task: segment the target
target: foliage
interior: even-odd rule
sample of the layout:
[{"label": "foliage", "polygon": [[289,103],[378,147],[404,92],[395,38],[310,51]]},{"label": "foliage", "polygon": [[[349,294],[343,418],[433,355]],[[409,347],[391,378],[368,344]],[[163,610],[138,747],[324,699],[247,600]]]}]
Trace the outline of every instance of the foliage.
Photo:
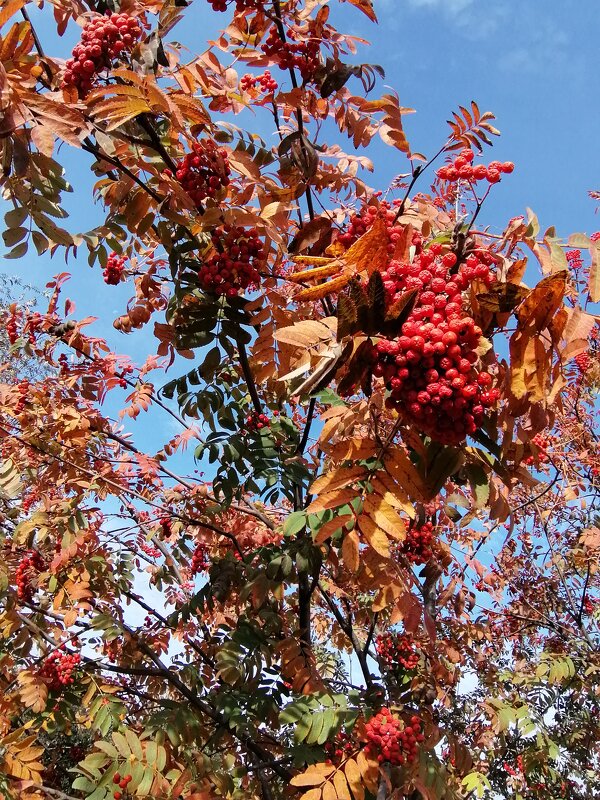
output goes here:
[{"label": "foliage", "polygon": [[[333,27],[334,0],[210,0],[224,31],[203,53],[190,55],[174,38],[192,12],[184,2],[50,0],[57,32],[80,31],[72,54],[46,52],[23,0],[10,0],[0,12],[2,190],[8,259],[62,252],[67,259],[86,257],[98,280],[129,287],[132,297],[112,325],[124,335],[141,330],[148,357],[140,364],[114,352],[64,296],[70,275],[61,272],[48,283],[48,310],[3,303],[9,345],[2,348],[0,502],[0,643],[0,796],[8,800],[136,798],[358,800],[599,796],[599,481],[596,397],[600,381],[600,345],[594,305],[600,301],[600,237],[575,233],[565,241],[530,213],[491,230],[479,221],[483,203],[515,167],[483,156],[497,134],[493,115],[472,102],[453,112],[447,139],[429,159],[413,150],[402,126],[407,110],[392,89],[376,98],[381,66],[349,63],[361,42]],[[70,232],[63,198],[72,189],[62,159],[67,145],[95,177],[94,196],[104,211],[96,228]],[[378,135],[406,170],[383,195],[365,183],[372,161],[362,153]],[[245,128],[260,113],[273,125],[277,147]],[[136,420],[157,436],[151,452],[139,450],[131,435]],[[370,0],[349,1],[375,23]],[[350,139],[350,154],[326,139]],[[41,367],[21,380],[27,360]]]}]

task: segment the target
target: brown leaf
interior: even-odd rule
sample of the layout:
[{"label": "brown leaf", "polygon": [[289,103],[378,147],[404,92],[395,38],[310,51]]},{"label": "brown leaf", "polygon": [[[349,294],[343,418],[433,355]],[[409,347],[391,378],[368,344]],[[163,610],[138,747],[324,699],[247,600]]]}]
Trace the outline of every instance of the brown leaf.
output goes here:
[{"label": "brown leaf", "polygon": [[321,245],[320,249],[324,250],[327,243],[330,238],[330,233],[332,229],[332,220],[328,217],[318,217],[304,225],[289,245],[288,252],[292,254],[301,253],[317,243]]}]

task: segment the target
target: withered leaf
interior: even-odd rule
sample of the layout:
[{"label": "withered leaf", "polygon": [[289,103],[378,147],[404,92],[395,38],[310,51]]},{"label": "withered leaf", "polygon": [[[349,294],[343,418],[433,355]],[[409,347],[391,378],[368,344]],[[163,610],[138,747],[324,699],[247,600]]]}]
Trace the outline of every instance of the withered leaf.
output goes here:
[{"label": "withered leaf", "polygon": [[513,311],[528,295],[530,290],[512,283],[504,283],[494,285],[485,293],[477,294],[476,297],[479,304],[484,310],[494,313],[507,313]]},{"label": "withered leaf", "polygon": [[356,305],[353,299],[348,294],[344,293],[339,295],[337,308],[338,328],[337,335],[338,341],[349,335],[356,333],[359,329],[358,324],[358,314]]},{"label": "withered leaf", "polygon": [[383,324],[380,323],[378,331],[385,335],[392,337],[398,334],[401,328],[414,306],[416,301],[418,292],[415,288],[403,294],[391,307],[387,310]]},{"label": "withered leaf", "polygon": [[386,294],[381,273],[377,271],[371,275],[367,288],[367,292],[369,305],[368,314],[368,321],[366,333],[373,333],[378,332],[381,322],[385,315],[385,306]]},{"label": "withered leaf", "polygon": [[346,364],[340,369],[340,377],[338,383],[338,393],[343,397],[352,393],[357,387],[363,383],[366,375],[371,369],[371,362],[369,357],[373,347],[371,342],[368,338],[367,340],[362,341]]},{"label": "withered leaf", "polygon": [[549,324],[552,317],[560,306],[565,293],[568,274],[566,271],[560,271],[548,276],[540,281],[518,308],[516,313],[521,329],[531,326],[538,331],[544,330]]}]

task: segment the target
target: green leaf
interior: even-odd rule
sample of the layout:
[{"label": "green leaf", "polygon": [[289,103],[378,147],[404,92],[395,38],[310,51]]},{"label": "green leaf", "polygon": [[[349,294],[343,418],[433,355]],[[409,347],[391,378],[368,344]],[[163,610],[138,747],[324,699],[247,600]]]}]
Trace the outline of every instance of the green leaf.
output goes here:
[{"label": "green leaf", "polygon": [[294,731],[294,737],[295,741],[300,742],[305,741],[311,730],[313,719],[312,715],[308,714],[300,719],[297,724]]},{"label": "green leaf", "polygon": [[131,754],[131,750],[127,741],[127,740],[123,734],[118,732],[113,732],[112,737],[114,743],[118,750],[120,754],[123,758],[128,759]]},{"label": "green leaf", "polygon": [[283,533],[285,537],[290,537],[296,535],[306,527],[306,515],[304,511],[295,511],[288,516],[283,525]]},{"label": "green leaf", "polygon": [[479,464],[469,464],[466,469],[472,492],[475,499],[475,508],[484,508],[488,501],[490,496],[490,489],[488,477],[484,469]]},{"label": "green leaf", "polygon": [[127,728],[124,728],[123,732],[133,755],[139,760],[143,760],[143,751],[141,743],[139,739],[134,732]]}]

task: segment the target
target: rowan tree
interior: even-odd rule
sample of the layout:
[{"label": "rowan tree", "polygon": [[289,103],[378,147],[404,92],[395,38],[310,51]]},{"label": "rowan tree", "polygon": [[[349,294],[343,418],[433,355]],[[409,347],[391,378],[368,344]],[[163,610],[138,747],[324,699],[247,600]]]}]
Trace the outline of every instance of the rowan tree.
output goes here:
[{"label": "rowan tree", "polygon": [[[78,31],[73,51],[49,52],[24,0],[11,0],[0,10],[2,195],[7,204],[4,239],[12,259],[46,253],[89,262],[93,282],[130,286],[131,300],[112,324],[121,334],[142,336],[148,353],[142,364],[116,352],[80,318],[68,296],[68,272],[51,279],[44,313],[16,304],[4,311],[11,351],[4,354],[3,376],[14,359],[35,359],[44,369],[34,380],[0,384],[1,495],[0,795],[9,800],[137,798],[358,800],[520,797],[598,797],[598,552],[600,548],[598,437],[595,402],[600,376],[595,304],[600,300],[599,236],[576,233],[563,239],[531,214],[485,226],[480,213],[487,197],[520,166],[493,160],[494,116],[470,101],[452,113],[447,138],[427,157],[412,148],[402,127],[406,109],[391,89],[380,95],[381,66],[357,62],[358,41],[334,27],[337,3],[312,0],[209,0],[224,33],[197,56],[176,43],[190,12],[186,2],[49,2],[58,34]],[[69,229],[64,203],[71,179],[61,162],[68,147],[77,155],[69,163],[93,171],[96,226],[79,234]],[[390,188],[369,187],[369,147],[378,136],[402,166]],[[132,432],[139,417],[155,435],[152,451],[137,448]],[[251,130],[260,114],[279,142],[274,148]],[[348,1],[375,22],[371,0]]]}]

